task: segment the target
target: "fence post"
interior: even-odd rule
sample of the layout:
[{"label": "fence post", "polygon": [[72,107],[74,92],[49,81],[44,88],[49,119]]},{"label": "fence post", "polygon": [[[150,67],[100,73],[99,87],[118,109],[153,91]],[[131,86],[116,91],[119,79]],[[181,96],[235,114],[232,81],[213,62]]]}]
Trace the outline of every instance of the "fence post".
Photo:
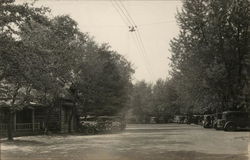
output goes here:
[{"label": "fence post", "polygon": [[34,133],[35,129],[35,111],[34,113],[35,109],[32,109],[32,130]]}]

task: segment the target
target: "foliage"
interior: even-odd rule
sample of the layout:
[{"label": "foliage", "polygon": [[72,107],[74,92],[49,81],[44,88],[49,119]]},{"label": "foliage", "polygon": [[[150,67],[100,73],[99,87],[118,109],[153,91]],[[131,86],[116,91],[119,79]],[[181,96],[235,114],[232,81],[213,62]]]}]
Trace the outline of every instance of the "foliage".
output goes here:
[{"label": "foliage", "polygon": [[194,0],[190,1],[184,1],[182,11],[178,13],[177,18],[181,30],[179,36],[171,41],[172,54],[172,78],[176,80],[179,95],[182,99],[182,103],[193,107],[198,110],[209,111],[221,111],[231,109],[231,110],[246,109],[249,104],[247,104],[247,95],[245,91],[249,84],[249,73],[248,69],[250,64],[245,61],[249,55],[249,26],[250,18],[249,7],[250,3],[246,0]]},{"label": "foliage", "polygon": [[[126,104],[131,86],[131,77],[133,70],[130,63],[122,56],[111,50],[107,44],[99,45],[87,34],[80,32],[75,21],[67,15],[52,17],[48,16],[49,8],[36,8],[29,4],[17,4],[12,0],[0,1],[0,86],[0,107],[8,108],[11,114],[20,109],[27,106],[32,102],[54,107],[58,99],[63,98],[71,99],[75,104],[73,110],[79,114],[90,114],[90,113],[102,115],[109,114],[111,115],[120,112]],[[12,117],[10,116],[9,122],[11,126]]]},{"label": "foliage", "polygon": [[248,0],[184,0],[182,9],[178,13],[176,18],[180,28],[180,32],[178,37],[173,38],[170,44],[172,53],[171,60],[171,75],[170,79],[165,80],[158,80],[151,88],[142,82],[135,84],[130,106],[134,112],[135,116],[140,117],[147,115],[165,119],[170,118],[175,114],[191,114],[198,113],[219,112],[227,110],[249,110],[249,97],[250,83],[249,70],[250,66],[249,59],[250,54],[249,49],[249,31],[250,15],[249,11],[250,3]]},{"label": "foliage", "polygon": [[131,74],[133,71],[129,62],[122,56],[113,51],[109,50],[109,46],[106,45],[98,46],[92,41],[88,41],[87,44],[87,50],[82,63],[78,66],[76,74],[77,80],[74,85],[78,93],[80,103],[84,106],[84,110],[85,114],[110,115],[118,113],[126,104],[131,86]]},{"label": "foliage", "polygon": [[131,94],[130,103],[129,103],[134,115],[136,116],[137,120],[137,122],[142,123],[150,122],[149,121],[149,117],[152,116],[153,109],[152,104],[152,85],[150,84],[148,84],[144,81],[140,81],[135,84],[134,85],[133,90]]},{"label": "foliage", "polygon": [[172,80],[168,79],[164,80],[160,79],[154,84],[149,84],[144,81],[140,81],[135,84],[133,90],[131,94],[130,103],[129,102],[130,109],[138,122],[141,123],[147,123],[149,122],[151,117],[155,117],[156,122],[159,123],[169,122],[170,118],[171,120],[175,114],[179,114],[180,112],[180,104],[178,104],[178,97],[175,86],[175,82]]}]

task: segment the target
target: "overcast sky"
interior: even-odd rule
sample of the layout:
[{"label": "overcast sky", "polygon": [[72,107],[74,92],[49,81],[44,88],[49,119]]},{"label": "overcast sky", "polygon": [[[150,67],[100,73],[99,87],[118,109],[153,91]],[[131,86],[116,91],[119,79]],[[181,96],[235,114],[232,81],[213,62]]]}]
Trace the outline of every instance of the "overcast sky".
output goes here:
[{"label": "overcast sky", "polygon": [[[166,77],[170,69],[169,64],[170,50],[169,43],[172,38],[178,35],[179,30],[175,18],[177,9],[181,7],[181,2],[177,0],[153,1],[138,1],[118,1],[104,0],[100,1],[74,0],[40,0],[36,2],[36,6],[46,6],[50,8],[53,16],[65,14],[70,15],[78,23],[79,27],[82,32],[88,32],[92,37],[93,35],[98,43],[108,43],[111,45],[112,49],[125,56],[130,61],[131,61],[136,71],[134,78],[136,80],[141,80],[143,79],[149,82],[155,82],[157,79]],[[129,15],[131,17],[137,26],[136,32],[129,32],[128,23]],[[123,5],[127,9],[125,10],[121,11]],[[124,18],[123,11],[127,16],[128,18]],[[124,19],[120,16],[123,15]],[[127,10],[129,14],[126,13]]]}]

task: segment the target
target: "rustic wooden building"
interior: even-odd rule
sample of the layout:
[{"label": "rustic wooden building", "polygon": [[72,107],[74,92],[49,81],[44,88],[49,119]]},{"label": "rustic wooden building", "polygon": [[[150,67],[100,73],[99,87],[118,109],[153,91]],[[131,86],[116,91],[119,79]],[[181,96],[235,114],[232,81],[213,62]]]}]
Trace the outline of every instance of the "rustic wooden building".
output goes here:
[{"label": "rustic wooden building", "polygon": [[[75,114],[73,111],[74,104],[73,101],[66,99],[60,99],[55,106],[56,107],[50,107],[41,105],[33,104],[20,110],[15,112],[14,117],[14,128],[13,128],[15,137],[16,136],[22,135],[43,134],[47,132],[62,133],[67,133],[70,131],[74,132],[76,129],[76,123],[77,123],[76,119],[77,119]],[[8,118],[7,120],[8,112],[8,108],[2,108],[0,111],[0,131],[1,135],[6,135],[7,133],[7,126]]]}]

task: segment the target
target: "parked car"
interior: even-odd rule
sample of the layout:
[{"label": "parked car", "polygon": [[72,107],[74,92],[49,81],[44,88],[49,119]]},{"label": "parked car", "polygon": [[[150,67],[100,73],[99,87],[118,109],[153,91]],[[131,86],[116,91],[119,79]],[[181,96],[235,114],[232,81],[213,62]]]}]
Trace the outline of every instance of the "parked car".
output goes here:
[{"label": "parked car", "polygon": [[222,120],[222,113],[216,113],[215,115],[214,113],[213,127],[214,128],[217,130],[221,128],[216,127],[219,126],[216,124]]},{"label": "parked car", "polygon": [[93,134],[97,133],[97,120],[95,116],[89,116],[87,117],[81,118],[79,131],[84,133],[87,134]]},{"label": "parked car", "polygon": [[126,124],[124,120],[121,117],[117,116],[99,116],[97,117],[90,117],[84,118],[82,119],[79,131],[84,133],[87,134],[94,134],[104,132],[110,132],[121,131],[125,129],[126,128]]},{"label": "parked car", "polygon": [[174,119],[174,123],[177,123],[182,124],[187,123],[187,116],[181,115],[175,115]]},{"label": "parked car", "polygon": [[191,117],[190,115],[189,122],[189,123],[198,124],[196,125],[201,125],[203,120],[203,115],[192,115]]},{"label": "parked car", "polygon": [[222,113],[222,118],[217,123],[217,128],[219,129],[223,129],[225,131],[234,131],[240,128],[246,128],[250,127],[250,119],[248,115],[248,112],[234,111],[227,111]]},{"label": "parked car", "polygon": [[212,128],[213,126],[214,115],[212,114],[207,114],[209,115],[204,115],[203,123],[203,127],[206,128]]}]

